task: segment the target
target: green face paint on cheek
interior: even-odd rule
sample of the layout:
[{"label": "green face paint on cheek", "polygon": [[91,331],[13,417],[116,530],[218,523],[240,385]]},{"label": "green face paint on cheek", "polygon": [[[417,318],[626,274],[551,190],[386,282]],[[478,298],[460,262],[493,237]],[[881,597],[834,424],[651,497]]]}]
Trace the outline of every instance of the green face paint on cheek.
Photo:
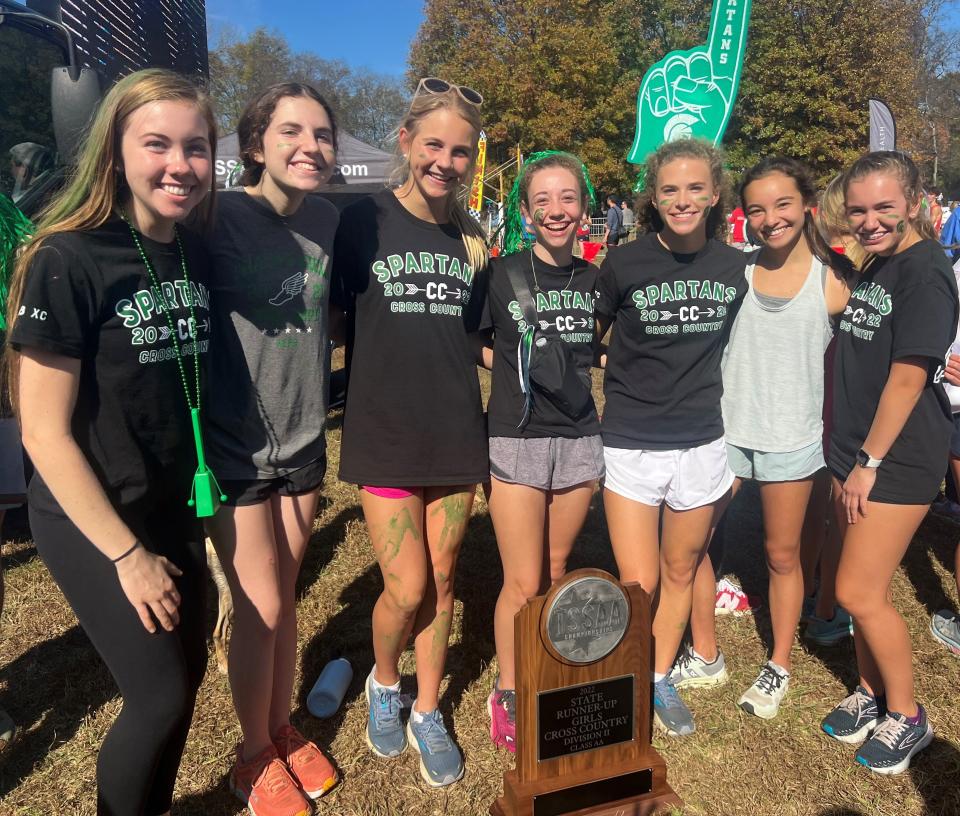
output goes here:
[{"label": "green face paint on cheek", "polygon": [[896,230],[898,234],[902,234],[905,232],[906,226],[905,222],[903,220],[899,220],[896,226]]},{"label": "green face paint on cheek", "polygon": [[671,199],[663,199],[659,201],[659,206],[662,207],[669,205],[671,203]]},{"label": "green face paint on cheek", "polygon": [[277,143],[277,148],[282,150],[285,149],[292,147],[293,145],[292,143],[282,142],[281,143]]},{"label": "green face paint on cheek", "polygon": [[543,208],[537,208],[534,214],[533,218],[536,223],[542,225],[544,221],[545,217],[545,212]]}]

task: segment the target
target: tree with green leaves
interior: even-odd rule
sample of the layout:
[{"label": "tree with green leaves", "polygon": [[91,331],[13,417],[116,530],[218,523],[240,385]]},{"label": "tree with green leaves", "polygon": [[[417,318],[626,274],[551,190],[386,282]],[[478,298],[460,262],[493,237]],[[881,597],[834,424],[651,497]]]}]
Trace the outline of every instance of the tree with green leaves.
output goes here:
[{"label": "tree with green leaves", "polygon": [[293,53],[283,35],[259,27],[243,39],[233,29],[225,28],[220,31],[217,46],[209,52],[210,91],[215,101],[222,133],[233,132],[247,103],[268,86],[285,81],[296,81],[311,84],[330,102],[342,128],[363,141],[379,147],[384,145],[406,107],[406,96],[400,79],[351,68],[340,60],[326,60],[311,52]]},{"label": "tree with green leaves", "polygon": [[[424,22],[410,50],[410,78],[434,75],[474,87],[485,96],[484,115],[491,156],[504,159],[519,145],[524,152],[547,147],[570,150],[584,157],[602,190],[625,190],[637,171],[624,160],[634,136],[638,88],[648,67],[672,50],[684,50],[705,42],[712,3],[704,0],[426,0]],[[923,147],[925,127],[917,107],[924,78],[929,74],[929,47],[939,29],[935,13],[942,0],[765,0],[754,2],[745,64],[738,98],[724,140],[734,172],[771,153],[786,153],[809,162],[823,182],[868,147],[868,97],[884,98],[897,116],[900,144],[907,149]]]}]

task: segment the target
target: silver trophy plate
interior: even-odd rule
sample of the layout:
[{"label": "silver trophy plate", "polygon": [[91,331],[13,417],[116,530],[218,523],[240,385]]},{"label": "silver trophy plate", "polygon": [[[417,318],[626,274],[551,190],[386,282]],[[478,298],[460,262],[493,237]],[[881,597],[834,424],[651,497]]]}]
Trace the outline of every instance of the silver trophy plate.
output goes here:
[{"label": "silver trophy plate", "polygon": [[619,644],[629,625],[629,605],[623,590],[616,584],[605,578],[590,576],[572,581],[555,596],[547,612],[547,634],[551,644],[558,654],[570,662],[584,664],[596,661],[606,656]]}]

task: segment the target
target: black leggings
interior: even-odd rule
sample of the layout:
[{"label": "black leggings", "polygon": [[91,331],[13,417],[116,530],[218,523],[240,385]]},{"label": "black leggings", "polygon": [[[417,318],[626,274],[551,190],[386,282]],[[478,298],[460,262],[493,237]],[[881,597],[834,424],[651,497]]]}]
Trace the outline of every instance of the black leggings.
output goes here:
[{"label": "black leggings", "polygon": [[170,810],[175,780],[192,717],[196,695],[207,664],[205,628],[206,563],[201,528],[182,502],[147,513],[120,510],[122,517],[149,550],[164,555],[184,572],[175,582],[182,599],[179,609],[180,623],[173,632],[148,633],[121,588],[115,568],[63,514],[30,506],[30,523],[38,551],[118,685],[123,699],[123,708],[103,741],[97,761],[98,816],[157,816]]}]

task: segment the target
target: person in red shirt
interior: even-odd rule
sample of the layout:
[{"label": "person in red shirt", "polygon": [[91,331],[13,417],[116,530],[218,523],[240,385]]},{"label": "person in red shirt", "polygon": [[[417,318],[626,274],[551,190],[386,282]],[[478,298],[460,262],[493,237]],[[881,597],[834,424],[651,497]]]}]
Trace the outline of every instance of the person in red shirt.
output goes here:
[{"label": "person in red shirt", "polygon": [[739,249],[743,249],[747,243],[745,230],[746,218],[742,207],[736,206],[732,211],[728,217],[728,222],[731,226],[728,236],[728,243],[732,246]]}]

